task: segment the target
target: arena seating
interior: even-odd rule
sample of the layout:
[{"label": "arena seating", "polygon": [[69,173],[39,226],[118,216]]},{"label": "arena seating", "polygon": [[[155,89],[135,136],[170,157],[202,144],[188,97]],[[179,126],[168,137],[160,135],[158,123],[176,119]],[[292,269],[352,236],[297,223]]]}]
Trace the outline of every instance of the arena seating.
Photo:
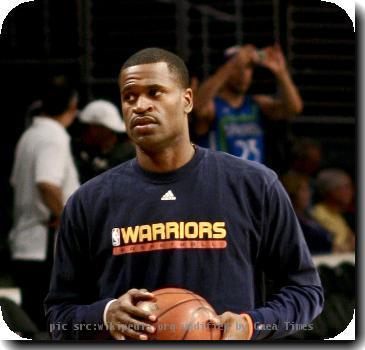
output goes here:
[{"label": "arena seating", "polygon": [[315,258],[314,261],[317,266],[324,290],[325,302],[323,312],[314,320],[312,330],[301,331],[287,338],[287,339],[306,340],[319,340],[333,338],[346,329],[353,317],[356,304],[356,279],[355,258],[354,254],[338,254]]}]

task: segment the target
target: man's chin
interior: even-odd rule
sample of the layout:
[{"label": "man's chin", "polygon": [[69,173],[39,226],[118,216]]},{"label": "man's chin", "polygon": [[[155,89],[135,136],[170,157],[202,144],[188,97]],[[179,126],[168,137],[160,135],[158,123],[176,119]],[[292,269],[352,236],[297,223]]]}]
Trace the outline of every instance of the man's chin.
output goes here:
[{"label": "man's chin", "polygon": [[239,87],[236,89],[236,93],[239,95],[243,95],[247,93],[248,88],[246,87]]},{"label": "man's chin", "polygon": [[133,139],[134,144],[141,149],[147,152],[148,151],[156,151],[160,150],[163,146],[163,142],[155,135],[150,134],[152,135],[141,135]]},{"label": "man's chin", "polygon": [[236,95],[245,95],[248,89],[245,87],[233,86],[235,87],[231,87],[231,92]]}]

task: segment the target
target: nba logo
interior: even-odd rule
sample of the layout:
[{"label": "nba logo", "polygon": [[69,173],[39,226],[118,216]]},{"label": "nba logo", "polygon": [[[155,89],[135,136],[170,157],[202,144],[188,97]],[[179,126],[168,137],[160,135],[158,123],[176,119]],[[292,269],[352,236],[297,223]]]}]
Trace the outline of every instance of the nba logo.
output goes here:
[{"label": "nba logo", "polygon": [[112,242],[113,246],[119,246],[120,244],[120,229],[118,228],[113,228],[112,233]]}]

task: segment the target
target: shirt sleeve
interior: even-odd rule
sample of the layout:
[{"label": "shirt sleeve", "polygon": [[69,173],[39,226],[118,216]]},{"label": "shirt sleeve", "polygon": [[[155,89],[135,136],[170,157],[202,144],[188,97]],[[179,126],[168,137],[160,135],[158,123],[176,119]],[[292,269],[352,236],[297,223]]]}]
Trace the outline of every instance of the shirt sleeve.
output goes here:
[{"label": "shirt sleeve", "polygon": [[60,230],[57,235],[56,250],[49,292],[45,300],[45,308],[49,333],[54,340],[110,339],[110,335],[103,321],[103,314],[106,306],[113,298],[99,299],[95,277],[92,272],[92,262],[89,257],[87,246],[87,227],[80,227],[81,219],[84,215],[79,206],[75,204],[75,198],[71,197],[66,206],[62,216]]},{"label": "shirt sleeve", "polygon": [[113,299],[109,301],[106,305],[103,312],[103,322],[106,327],[108,326],[107,322],[107,318],[106,318],[108,310],[111,304],[116,300],[118,299]]},{"label": "shirt sleeve", "polygon": [[46,182],[59,186],[61,185],[64,178],[65,171],[67,163],[67,150],[68,144],[60,141],[56,140],[53,142],[43,142],[40,146],[37,152],[35,164],[35,183]]},{"label": "shirt sleeve", "polygon": [[271,295],[267,296],[266,303],[261,307],[247,313],[254,319],[254,330],[253,339],[272,339],[284,337],[294,332],[305,328],[322,310],[324,300],[322,286],[298,221],[289,199],[280,182],[276,179],[269,189],[264,202],[263,209],[262,239],[258,267],[264,271],[266,276],[273,284]]}]

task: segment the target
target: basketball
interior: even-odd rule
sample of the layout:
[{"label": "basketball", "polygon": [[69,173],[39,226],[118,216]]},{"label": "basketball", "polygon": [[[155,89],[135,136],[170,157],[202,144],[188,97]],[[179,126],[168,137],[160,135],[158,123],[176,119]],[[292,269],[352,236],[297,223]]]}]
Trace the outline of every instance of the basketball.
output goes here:
[{"label": "basketball", "polygon": [[152,324],[157,328],[154,334],[149,335],[150,340],[221,340],[221,329],[209,325],[209,320],[217,316],[212,306],[202,297],[188,290],[177,288],[164,288],[152,292],[156,298],[156,302],[140,302],[136,305],[145,310],[149,310],[157,317],[157,321]]}]

